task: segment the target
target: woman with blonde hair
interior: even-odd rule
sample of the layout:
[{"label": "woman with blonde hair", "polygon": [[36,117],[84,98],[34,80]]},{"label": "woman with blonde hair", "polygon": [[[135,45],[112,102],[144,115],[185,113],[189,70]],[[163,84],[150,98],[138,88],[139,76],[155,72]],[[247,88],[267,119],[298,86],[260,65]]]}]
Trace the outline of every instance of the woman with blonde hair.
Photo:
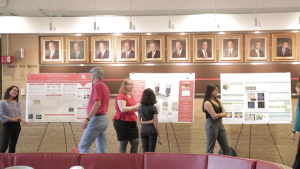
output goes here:
[{"label": "woman with blonde hair", "polygon": [[126,153],[126,148],[129,141],[131,145],[131,147],[130,153],[138,153],[139,135],[137,124],[137,117],[135,113],[138,109],[141,103],[137,103],[134,98],[132,94],[133,88],[133,83],[131,79],[127,78],[122,81],[122,82],[121,86],[119,90],[119,94],[116,99],[116,103],[115,108],[117,112],[116,113],[113,119],[114,128],[115,128],[117,135],[118,141],[120,142],[119,153]]}]

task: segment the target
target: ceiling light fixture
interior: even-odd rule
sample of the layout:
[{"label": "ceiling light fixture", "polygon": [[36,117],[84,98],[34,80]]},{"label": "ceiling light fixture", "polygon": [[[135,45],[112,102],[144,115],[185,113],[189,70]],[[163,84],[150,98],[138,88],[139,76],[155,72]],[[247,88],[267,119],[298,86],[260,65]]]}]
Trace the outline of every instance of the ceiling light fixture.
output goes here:
[{"label": "ceiling light fixture", "polygon": [[219,34],[225,34],[225,32],[219,32]]},{"label": "ceiling light fixture", "polygon": [[183,35],[186,33],[183,32],[179,34]]},{"label": "ceiling light fixture", "polygon": [[112,35],[117,36],[123,35],[119,33],[116,33]]},{"label": "ceiling light fixture", "polygon": [[99,30],[99,27],[97,27],[96,20],[96,13],[95,15],[96,11],[96,0],[94,0],[94,30]]},{"label": "ceiling light fixture", "polygon": [[257,21],[257,0],[256,1],[255,14],[255,26],[261,27],[262,25],[262,23]]},{"label": "ceiling light fixture", "polygon": [[57,30],[55,29],[57,28],[53,27],[52,22],[52,11],[51,4],[51,0],[50,1],[50,22],[49,27],[50,25],[50,31],[54,31],[54,32]]},{"label": "ceiling light fixture", "polygon": [[295,30],[291,32],[297,33],[300,31],[297,30]]},{"label": "ceiling light fixture", "polygon": [[171,0],[169,0],[169,17],[168,28],[174,30],[175,28],[175,27],[171,22],[171,10],[170,12],[171,4]]},{"label": "ceiling light fixture", "polygon": [[83,34],[75,34],[75,36],[81,36]]},{"label": "ceiling light fixture", "polygon": [[255,31],[254,33],[261,33],[259,31]]},{"label": "ceiling light fixture", "polygon": [[147,33],[147,35],[151,35],[151,33]]},{"label": "ceiling light fixture", "polygon": [[132,23],[132,14],[131,16],[132,10],[132,0],[130,0],[130,16],[129,29],[136,30],[135,24],[134,26]]},{"label": "ceiling light fixture", "polygon": [[221,25],[217,24],[217,15],[216,11],[217,13],[216,8],[216,4],[217,4],[216,0],[215,1],[215,7],[214,11],[215,13],[214,20],[215,24],[215,28],[220,28],[220,26]]}]

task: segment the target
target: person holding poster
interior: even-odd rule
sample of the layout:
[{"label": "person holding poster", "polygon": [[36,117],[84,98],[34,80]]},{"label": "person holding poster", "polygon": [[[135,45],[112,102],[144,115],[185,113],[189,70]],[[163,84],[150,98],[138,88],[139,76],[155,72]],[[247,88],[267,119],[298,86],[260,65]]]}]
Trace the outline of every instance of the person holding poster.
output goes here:
[{"label": "person holding poster", "polygon": [[0,153],[5,153],[8,147],[9,147],[9,153],[15,153],[15,149],[21,129],[20,122],[23,124],[26,124],[26,122],[22,117],[21,108],[20,103],[18,99],[19,93],[19,88],[16,86],[10,86],[5,92],[3,100],[1,100],[0,107],[0,119],[3,123],[2,140],[2,145],[0,151]]},{"label": "person holding poster", "polygon": [[206,121],[205,128],[207,136],[207,143],[206,154],[213,153],[216,141],[218,140],[224,155],[230,155],[230,151],[227,136],[226,131],[222,122],[222,117],[226,117],[226,112],[222,103],[217,99],[218,89],[219,89],[218,85],[212,84],[208,84],[206,90],[204,99],[203,104],[203,110],[206,114]]},{"label": "person holding poster", "polygon": [[[295,161],[293,167],[293,169],[297,169],[300,168],[300,117],[299,112],[300,96],[298,99],[298,103],[296,107],[296,114],[294,126],[294,130],[292,132],[291,138],[292,140],[296,140],[295,137],[295,133],[298,132],[298,139],[299,139],[297,152]],[[298,96],[300,93],[300,78],[299,76],[299,80],[295,88],[297,92]]]},{"label": "person holding poster", "polygon": [[121,86],[119,90],[119,94],[116,99],[116,103],[115,108],[117,112],[116,113],[113,119],[113,124],[117,134],[118,141],[120,142],[119,153],[126,153],[126,149],[129,141],[131,145],[131,147],[130,153],[138,153],[139,136],[137,124],[137,117],[135,113],[138,109],[140,105],[140,103],[136,103],[136,102],[132,94],[133,88],[133,83],[131,79],[127,78],[122,81],[122,82]]},{"label": "person holding poster", "polygon": [[97,153],[107,153],[107,146],[106,131],[108,124],[108,119],[106,115],[108,108],[110,96],[110,92],[107,86],[102,80],[104,76],[104,70],[100,67],[95,67],[90,70],[90,78],[93,85],[92,91],[89,100],[87,110],[87,118],[81,123],[82,129],[85,129],[78,147],[80,153],[90,153],[90,147],[95,140],[96,140]]},{"label": "person holding poster", "polygon": [[138,110],[138,124],[141,124],[141,133],[140,131],[141,136],[143,151],[143,153],[148,152],[155,152],[155,150],[157,139],[157,135],[160,146],[162,142],[158,126],[158,112],[156,107],[153,105],[157,103],[157,101],[154,92],[149,88],[148,88],[144,90],[141,101],[141,105]]}]

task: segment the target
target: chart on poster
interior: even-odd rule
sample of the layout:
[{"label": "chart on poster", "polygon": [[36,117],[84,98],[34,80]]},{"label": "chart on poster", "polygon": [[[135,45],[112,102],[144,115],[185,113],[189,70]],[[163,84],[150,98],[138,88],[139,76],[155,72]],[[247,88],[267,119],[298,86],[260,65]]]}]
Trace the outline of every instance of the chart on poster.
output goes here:
[{"label": "chart on poster", "polygon": [[284,72],[286,73],[251,73],[229,74],[221,74],[221,100],[223,104],[226,111],[226,117],[223,118],[223,124],[239,124],[243,123],[248,124],[285,123],[292,123],[291,86],[291,77],[290,73]]},{"label": "chart on poster", "polygon": [[194,101],[195,73],[130,73],[130,77],[134,84],[133,96],[137,102],[141,100],[142,94],[145,88],[151,88],[154,92],[156,96],[157,102],[155,105],[159,112],[158,117],[158,122],[189,123],[194,122]]},{"label": "chart on poster", "polygon": [[26,105],[26,120],[29,122],[80,122],[87,117],[87,107],[92,87],[89,73],[83,74],[72,73],[66,74],[49,74],[42,73],[38,74],[28,74],[27,77]]}]

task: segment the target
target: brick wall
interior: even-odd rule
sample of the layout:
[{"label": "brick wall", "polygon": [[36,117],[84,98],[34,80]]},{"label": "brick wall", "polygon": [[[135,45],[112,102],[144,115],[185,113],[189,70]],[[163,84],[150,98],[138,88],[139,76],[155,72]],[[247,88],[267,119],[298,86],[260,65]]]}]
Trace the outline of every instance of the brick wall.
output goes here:
[{"label": "brick wall", "polygon": [[[229,141],[230,146],[235,148],[239,157],[258,159],[269,161],[292,166],[296,153],[297,141],[292,141],[290,137],[293,124],[274,124],[270,125],[262,124],[260,125],[225,125]],[[30,123],[23,126],[17,146],[17,152],[71,152],[72,148],[77,146],[80,141],[83,131],[80,126],[80,123]],[[205,153],[206,145],[206,135],[204,127],[205,121],[205,114],[201,111],[202,107],[202,99],[198,98],[195,101],[195,122],[191,124],[161,124],[159,125],[162,136],[163,145],[157,145],[156,152],[187,153]],[[8,86],[12,85],[16,85],[20,88],[26,88],[26,73],[39,73],[39,68],[27,68],[26,65],[39,65],[39,39],[38,35],[9,35],[9,54],[14,56],[15,61],[14,65],[25,65],[26,68],[8,68],[4,64],[2,68],[2,96]],[[111,120],[115,113],[114,106],[114,99],[111,99],[108,112],[109,124],[107,131],[108,149],[108,153],[117,153],[119,145],[115,131]],[[2,35],[2,55],[6,55],[6,35]],[[25,96],[20,96],[20,100],[23,114],[25,113]],[[20,58],[20,48],[25,48],[25,59]],[[217,153],[220,148],[217,143],[214,153]],[[294,107],[298,99],[293,99],[292,103]],[[293,107],[293,115],[295,118],[295,110]],[[95,148],[95,144],[93,144],[91,150]],[[130,149],[128,145],[127,153]],[[177,138],[178,146],[175,138]],[[141,140],[139,146],[141,148]]]}]

